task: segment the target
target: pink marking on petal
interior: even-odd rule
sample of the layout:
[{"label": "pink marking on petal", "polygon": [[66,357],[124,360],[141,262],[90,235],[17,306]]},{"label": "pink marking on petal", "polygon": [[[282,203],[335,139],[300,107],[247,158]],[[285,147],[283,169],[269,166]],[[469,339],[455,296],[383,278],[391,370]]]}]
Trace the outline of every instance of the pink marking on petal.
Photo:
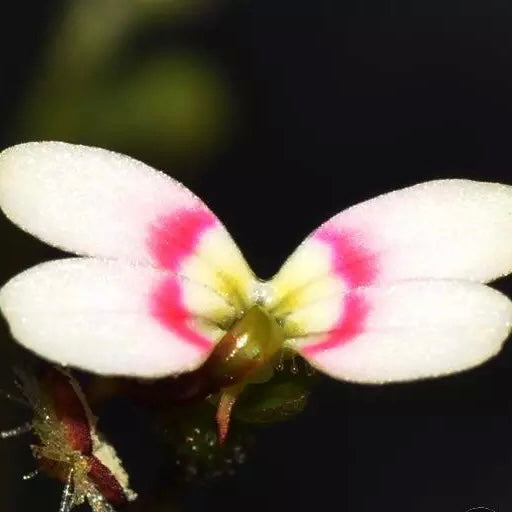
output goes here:
[{"label": "pink marking on petal", "polygon": [[341,276],[345,283],[351,288],[367,285],[374,281],[378,273],[378,266],[377,255],[366,248],[363,241],[363,237],[360,233],[337,230],[329,227],[322,227],[315,233],[314,237],[329,246],[332,252],[332,268],[337,275]]},{"label": "pink marking on petal", "polygon": [[369,305],[364,297],[353,292],[349,292],[344,298],[344,309],[338,320],[323,340],[313,345],[305,347],[302,350],[306,356],[311,356],[319,352],[326,350],[331,349],[348,342],[356,336],[364,331],[365,322],[369,311]]},{"label": "pink marking on petal", "polygon": [[213,213],[206,209],[181,209],[159,218],[151,227],[148,242],[150,251],[155,261],[162,267],[176,272],[187,257],[193,254],[204,233],[218,224],[218,220]]},{"label": "pink marking on petal", "polygon": [[155,289],[150,298],[150,311],[152,315],[163,326],[176,334],[186,342],[202,350],[209,350],[213,342],[189,326],[188,322],[191,317],[190,313],[183,301],[182,288],[176,277],[171,276],[164,279]]},{"label": "pink marking on petal", "polygon": [[356,293],[357,287],[370,285],[376,278],[379,270],[377,256],[365,247],[362,241],[362,237],[359,233],[342,231],[327,227],[319,229],[314,237],[330,247],[332,256],[331,264],[333,272],[342,279],[349,289],[343,298],[344,306],[337,320],[325,338],[313,345],[303,348],[304,354],[311,355],[317,352],[331,349],[348,342],[363,331],[366,319],[370,310],[370,306],[363,296]]}]

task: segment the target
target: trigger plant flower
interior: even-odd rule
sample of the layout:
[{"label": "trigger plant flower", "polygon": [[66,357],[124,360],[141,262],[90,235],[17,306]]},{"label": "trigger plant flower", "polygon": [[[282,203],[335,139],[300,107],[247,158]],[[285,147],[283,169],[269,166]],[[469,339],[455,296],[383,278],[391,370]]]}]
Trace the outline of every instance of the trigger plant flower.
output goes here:
[{"label": "trigger plant flower", "polygon": [[78,383],[67,373],[56,368],[50,368],[39,377],[23,372],[18,372],[19,386],[28,404],[34,412],[32,421],[21,427],[8,431],[0,432],[0,437],[5,438],[32,431],[37,441],[31,448],[38,464],[38,470],[62,481],[64,486],[59,512],[68,512],[73,508],[87,501],[93,512],[114,512],[114,506],[120,506],[135,499],[136,495],[129,487],[128,478],[113,448],[102,439],[95,426],[96,421],[87,404]]},{"label": "trigger plant flower", "polygon": [[16,341],[44,358],[100,374],[153,379],[190,372],[201,367],[209,389],[221,391],[217,416],[221,439],[226,435],[231,408],[246,384],[267,380],[284,352],[303,356],[312,366],[336,379],[366,383],[383,383],[437,377],[476,366],[497,353],[512,327],[512,303],[507,297],[485,284],[512,271],[512,186],[456,179],[434,181],[387,193],[338,213],[308,236],[272,279],[263,282],[254,275],[223,225],[201,200],[175,180],[129,157],[100,149],[55,142],[23,143],[0,154],[0,206],[7,217],[31,235],[79,256],[41,264],[13,278],[0,291],[0,306]]}]

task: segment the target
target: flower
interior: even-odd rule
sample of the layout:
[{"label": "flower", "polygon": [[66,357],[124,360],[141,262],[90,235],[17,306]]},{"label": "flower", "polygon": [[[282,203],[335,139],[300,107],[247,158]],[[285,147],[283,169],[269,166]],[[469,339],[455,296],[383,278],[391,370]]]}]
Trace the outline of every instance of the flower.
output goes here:
[{"label": "flower", "polygon": [[[113,448],[102,439],[95,426],[96,421],[87,404],[78,383],[67,373],[59,369],[51,367],[39,377],[22,372],[18,372],[20,388],[34,414],[32,421],[28,424],[36,437],[38,442],[31,447],[41,471],[62,481],[65,485],[59,510],[66,512],[87,500],[94,512],[113,512],[113,506],[120,506],[135,499],[136,495],[129,487],[128,478]],[[3,433],[4,438],[23,433],[28,430],[24,427]]]},{"label": "flower", "polygon": [[283,351],[300,354],[315,368],[337,379],[369,383],[401,381],[445,375],[478,365],[499,351],[511,328],[512,304],[506,296],[484,284],[512,272],[512,186],[456,179],[432,181],[385,194],[340,212],[309,235],[271,280],[263,282],[254,275],[225,228],[206,205],[178,182],[129,157],[100,149],[55,142],[16,145],[0,154],[0,207],[15,224],[46,242],[81,257],[48,262],[20,274],[7,283],[0,292],[0,307],[16,340],[45,359],[102,374],[155,378],[180,374],[204,367],[208,389],[222,389],[218,416],[224,436],[233,402],[248,381],[266,380]]}]

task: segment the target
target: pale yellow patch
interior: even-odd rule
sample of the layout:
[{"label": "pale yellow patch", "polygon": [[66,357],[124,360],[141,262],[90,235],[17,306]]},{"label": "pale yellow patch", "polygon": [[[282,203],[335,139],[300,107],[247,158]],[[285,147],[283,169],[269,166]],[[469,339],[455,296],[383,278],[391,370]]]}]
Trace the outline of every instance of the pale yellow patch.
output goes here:
[{"label": "pale yellow patch", "polygon": [[330,275],[326,275],[315,280],[313,280],[307,284],[290,293],[282,302],[276,305],[272,312],[278,317],[283,317],[315,302],[322,300],[330,299],[342,301],[347,289],[346,285],[342,280]]},{"label": "pale yellow patch", "polygon": [[304,336],[308,334],[327,332],[335,326],[343,311],[344,300],[337,297],[331,297],[331,298],[311,303],[295,311],[285,319],[283,328],[287,337]]},{"label": "pale yellow patch", "polygon": [[212,289],[185,279],[181,282],[183,294],[183,300],[185,305],[190,312],[200,317],[221,325],[227,325],[235,319],[237,314],[235,307],[228,302],[224,297]]},{"label": "pale yellow patch", "polygon": [[308,240],[298,248],[296,252],[287,260],[281,269],[271,281],[271,283],[275,291],[275,296],[272,303],[268,304],[269,309],[278,308],[283,310],[296,308],[299,305],[301,289],[306,287],[311,283],[324,276],[329,274],[330,270],[330,252],[327,246],[314,240]]},{"label": "pale yellow patch", "polygon": [[238,293],[243,299],[244,303],[247,307],[250,288],[255,276],[236,245],[224,229],[212,229],[205,233],[198,247],[198,255],[203,258],[215,267],[224,280],[233,288],[235,288]]},{"label": "pale yellow patch", "polygon": [[[227,331],[216,325],[204,320],[198,319],[193,319],[188,322],[189,327],[204,337],[213,342],[217,342],[220,341]],[[229,325],[225,328],[228,329]]]}]

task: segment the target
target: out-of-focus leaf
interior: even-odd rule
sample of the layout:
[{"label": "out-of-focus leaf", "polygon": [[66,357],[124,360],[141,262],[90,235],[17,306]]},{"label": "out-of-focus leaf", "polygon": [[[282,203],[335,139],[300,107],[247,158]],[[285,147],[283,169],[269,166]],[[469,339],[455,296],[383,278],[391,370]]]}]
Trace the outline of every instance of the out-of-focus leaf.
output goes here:
[{"label": "out-of-focus leaf", "polygon": [[251,423],[272,423],[286,420],[303,411],[306,406],[310,388],[312,384],[312,378],[289,374],[276,374],[268,383],[248,386],[238,399],[233,412],[233,417],[239,420]]},{"label": "out-of-focus leaf", "polygon": [[121,83],[105,91],[102,99],[103,105],[97,109],[97,120],[91,128],[96,137],[111,141],[113,145],[143,152],[151,150],[161,154],[172,155],[173,159],[201,159],[223,146],[229,133],[233,109],[227,83],[216,67],[199,56],[191,54],[179,54],[172,56],[155,59],[139,67]]},{"label": "out-of-focus leaf", "polygon": [[27,138],[61,140],[105,147],[137,156],[163,166],[169,161],[187,168],[193,167],[224,148],[232,131],[234,112],[233,102],[227,81],[213,64],[201,56],[191,53],[178,53],[173,55],[154,58],[136,67],[123,75],[96,84],[85,93],[78,90],[76,96],[70,91],[65,95],[57,95],[50,101],[40,101],[32,111],[33,122],[26,122]]},{"label": "out-of-focus leaf", "polygon": [[228,144],[233,128],[235,107],[232,90],[219,65],[203,53],[173,48],[170,39],[168,51],[160,47],[157,54],[149,48],[144,55],[133,51],[137,38],[159,26],[166,29],[174,27],[185,13],[198,14],[211,10],[218,5],[216,0],[79,0],[65,6],[60,21],[55,23],[55,29],[33,85],[19,114],[17,122],[19,140],[60,140],[104,147],[133,155],[162,168],[171,168],[174,176],[200,168]]},{"label": "out-of-focus leaf", "polygon": [[168,20],[173,18],[197,14],[206,10],[210,10],[216,7],[216,5],[221,3],[221,0],[124,0],[129,4],[132,9],[136,9],[138,16],[139,23],[150,21],[154,23],[164,20]]}]

